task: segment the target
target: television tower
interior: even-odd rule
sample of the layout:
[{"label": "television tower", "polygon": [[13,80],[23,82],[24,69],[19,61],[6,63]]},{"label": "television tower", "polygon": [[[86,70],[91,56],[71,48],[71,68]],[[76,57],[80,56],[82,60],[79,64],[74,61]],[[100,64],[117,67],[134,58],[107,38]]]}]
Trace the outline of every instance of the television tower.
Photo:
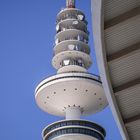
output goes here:
[{"label": "television tower", "polygon": [[107,106],[107,102],[102,86],[102,84],[99,77],[95,75],[88,73],[87,69],[91,66],[92,62],[90,55],[90,49],[88,45],[88,39],[89,33],[87,29],[87,22],[84,13],[80,10],[75,7],[75,0],[66,0],[66,8],[60,11],[57,16],[56,27],[56,31],[54,52],[54,56],[52,60],[52,64],[55,69],[57,69],[57,74],[46,79],[41,82],[37,87],[35,91],[35,97],[37,105],[44,111],[49,113],[53,115],[65,117],[65,119],[51,124],[44,129],[42,133],[43,140],[104,140],[106,134],[103,128],[97,124],[89,121],[80,119],[81,115],[88,115],[93,114],[101,110]]}]

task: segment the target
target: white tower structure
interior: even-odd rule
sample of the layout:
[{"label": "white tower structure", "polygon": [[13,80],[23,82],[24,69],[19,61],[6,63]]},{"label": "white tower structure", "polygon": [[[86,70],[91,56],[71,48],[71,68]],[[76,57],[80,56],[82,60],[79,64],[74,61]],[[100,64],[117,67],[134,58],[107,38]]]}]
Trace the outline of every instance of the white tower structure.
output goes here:
[{"label": "white tower structure", "polygon": [[84,13],[78,9],[75,8],[75,0],[66,0],[66,8],[60,11],[57,16],[56,29],[57,35],[56,33],[55,39],[54,56],[52,60],[52,64],[55,69],[57,69],[57,74],[46,79],[41,82],[37,87],[35,93],[35,98],[38,106],[44,111],[49,113],[53,115],[65,117],[65,119],[54,123],[48,126],[43,130],[42,134],[43,140],[104,140],[105,135],[105,131],[102,127],[95,123],[88,121],[80,119],[81,115],[90,115],[102,110],[107,105],[107,101],[105,95],[103,91],[102,84],[99,77],[95,75],[88,73],[87,69],[91,66],[92,62],[90,55],[90,49],[88,45],[88,39],[89,33],[87,29],[87,22]]}]

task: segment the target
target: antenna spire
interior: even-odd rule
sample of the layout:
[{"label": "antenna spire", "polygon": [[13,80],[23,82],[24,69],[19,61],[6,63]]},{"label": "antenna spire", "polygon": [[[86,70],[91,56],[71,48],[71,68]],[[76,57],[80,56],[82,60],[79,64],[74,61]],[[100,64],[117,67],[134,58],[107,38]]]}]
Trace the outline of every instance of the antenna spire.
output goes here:
[{"label": "antenna spire", "polygon": [[66,0],[66,7],[69,8],[75,8],[75,0]]}]

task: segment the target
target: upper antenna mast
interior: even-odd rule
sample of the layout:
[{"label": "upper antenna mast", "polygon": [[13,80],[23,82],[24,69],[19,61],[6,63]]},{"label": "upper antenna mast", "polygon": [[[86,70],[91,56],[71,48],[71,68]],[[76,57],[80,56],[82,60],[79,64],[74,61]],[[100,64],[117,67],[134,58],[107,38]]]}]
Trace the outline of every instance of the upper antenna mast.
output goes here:
[{"label": "upper antenna mast", "polygon": [[75,8],[75,0],[66,0],[66,7],[69,8]]}]

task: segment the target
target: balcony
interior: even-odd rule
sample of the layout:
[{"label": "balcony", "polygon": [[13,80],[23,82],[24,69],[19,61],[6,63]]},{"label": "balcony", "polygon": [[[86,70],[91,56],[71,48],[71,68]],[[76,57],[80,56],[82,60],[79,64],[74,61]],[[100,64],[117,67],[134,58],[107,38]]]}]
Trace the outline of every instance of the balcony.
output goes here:
[{"label": "balcony", "polygon": [[[83,52],[87,54],[91,53],[90,52],[90,50],[89,47],[88,49],[86,45],[86,47],[78,44],[79,45],[75,44],[68,44],[68,43],[65,45],[61,44],[64,46],[62,47],[57,46],[59,47],[55,47],[53,56],[55,56],[55,55],[64,51],[73,51],[71,50],[75,51],[78,51]],[[84,45],[85,45],[85,44],[84,43]]]},{"label": "balcony", "polygon": [[74,10],[70,9],[72,10],[64,10],[58,14],[56,24],[59,24],[57,23],[64,21],[62,20],[70,19],[74,19],[82,21],[87,25],[88,23],[85,19],[85,15],[80,11],[77,9],[72,9]]},{"label": "balcony", "polygon": [[73,137],[75,133],[76,134],[78,135],[82,134],[86,136],[90,136],[95,138],[99,140],[104,140],[104,138],[106,134],[104,129],[100,126],[94,123],[88,121],[80,120],[64,120],[66,121],[57,122],[51,125],[44,129],[43,134],[43,138],[44,136],[45,140],[50,140],[54,138],[62,135],[63,136],[67,136],[65,135],[72,134],[73,136],[71,137]]},{"label": "balcony", "polygon": [[80,126],[87,127],[95,129],[100,132],[105,136],[106,136],[106,133],[104,129],[100,126],[99,125],[92,122],[81,120],[65,120],[63,121],[57,122],[45,128],[43,132],[43,136],[44,136],[50,132],[51,131],[57,128],[63,127],[66,126]]},{"label": "balcony", "polygon": [[66,24],[68,25],[65,27],[62,26],[64,25],[59,25],[61,26],[57,25],[56,29],[57,33],[71,29],[74,29],[82,31],[89,35],[89,33],[86,27],[82,27],[78,25],[78,22],[77,25],[75,20],[75,24],[70,25]]},{"label": "balcony", "polygon": [[66,59],[64,60],[60,63],[61,67],[71,65],[75,65],[83,67],[85,67],[84,63],[81,59],[77,60],[71,59]]},{"label": "balcony", "polygon": [[57,38],[60,36],[58,34],[57,37],[55,41],[55,45],[57,45],[63,41],[74,40],[80,41],[85,43],[88,44],[88,38],[86,36],[82,35],[73,34],[70,36],[71,35],[67,36],[63,36],[59,38],[61,39]]},{"label": "balcony", "polygon": [[[91,136],[91,140],[94,138],[100,140],[104,140],[104,137],[99,133],[93,130],[92,130],[85,128],[65,128],[60,130],[55,131],[49,135],[45,137],[45,139],[43,140],[53,140],[51,139],[55,140],[55,138],[58,138],[56,137],[61,136],[67,138],[67,136],[71,137],[73,139],[73,138],[75,135],[79,135],[79,138],[83,138],[83,135],[85,139],[85,136]],[[70,135],[68,134],[71,134],[71,136]]]}]

